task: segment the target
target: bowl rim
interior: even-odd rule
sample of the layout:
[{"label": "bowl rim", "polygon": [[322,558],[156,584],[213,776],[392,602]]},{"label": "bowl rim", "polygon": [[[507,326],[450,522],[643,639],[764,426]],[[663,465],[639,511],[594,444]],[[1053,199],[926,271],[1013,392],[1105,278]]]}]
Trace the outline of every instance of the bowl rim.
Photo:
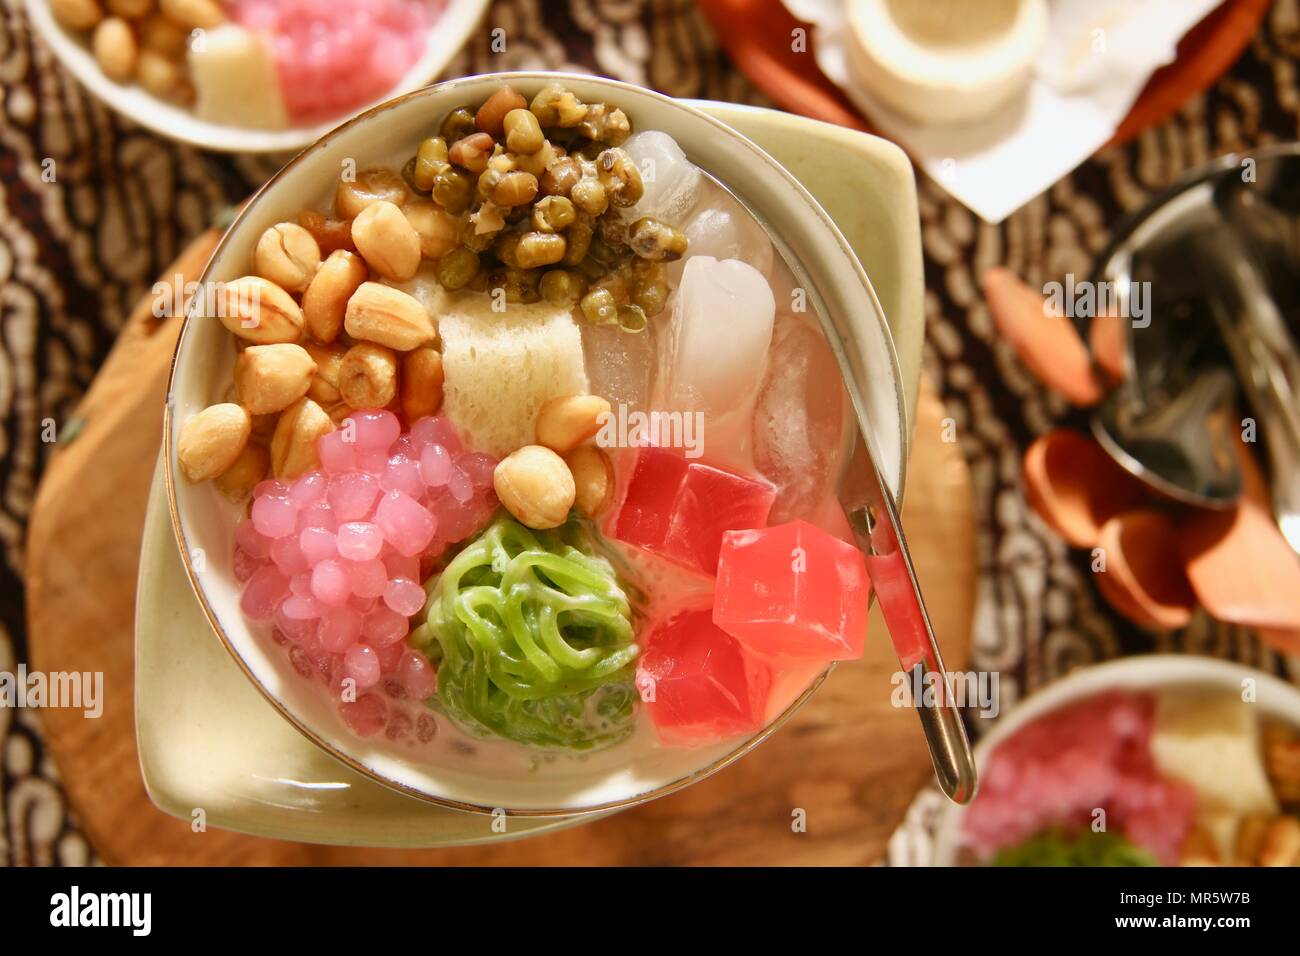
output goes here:
[{"label": "bowl rim", "polygon": [[[163,417],[163,477],[171,526],[186,576],[208,622],[224,648],[261,695],[292,726],[331,757],[377,783],[424,802],[444,808],[483,815],[503,814],[515,817],[587,817],[638,805],[677,792],[718,772],[749,753],[784,725],[813,695],[836,668],[836,662],[830,662],[778,716],[716,760],[677,779],[634,796],[577,807],[514,808],[475,803],[437,795],[395,780],[338,748],[296,715],[255,675],[226,632],[207,597],[191,558],[191,551],[183,529],[176,492],[175,455],[172,438],[173,395],[180,356],[193,317],[188,310],[183,314],[169,370]],[[873,304],[873,314],[883,338],[894,383],[894,404],[900,425],[899,500],[905,485],[910,443],[901,372],[892,334],[868,275],[836,223],[794,175],[749,138],[686,101],[619,80],[583,73],[548,71],[505,71],[450,79],[402,94],[352,117],[297,153],[244,203],[214,249],[197,283],[203,285],[225,246],[261,198],[306,157],[349,130],[398,105],[442,91],[491,82],[543,83],[566,79],[605,86],[635,96],[644,96],[697,118],[752,154],[754,160],[767,164],[783,178],[842,251]]]},{"label": "bowl rim", "polygon": [[[85,40],[55,19],[48,0],[25,0],[24,7],[32,29],[54,57],[93,97],[115,113],[164,138],[214,152],[247,154],[288,153],[308,148],[350,117],[344,115],[324,122],[274,129],[234,126],[202,120],[191,109],[170,103],[143,90],[134,83],[120,83],[103,74]],[[378,103],[372,100],[363,113],[384,105],[394,97],[417,91],[439,75],[464,47],[485,16],[491,0],[445,0],[429,29],[425,51]]]},{"label": "bowl rim", "polygon": [[[982,775],[993,752],[1015,733],[1032,723],[1067,706],[1116,690],[1153,693],[1163,690],[1200,687],[1222,689],[1248,678],[1279,694],[1282,704],[1262,711],[1290,718],[1300,727],[1300,687],[1255,666],[1238,661],[1195,654],[1151,653],[1121,657],[1082,666],[1036,690],[1015,704],[1005,717],[975,744],[974,757]],[[935,830],[931,866],[958,866],[960,826],[969,807],[946,802]]]}]

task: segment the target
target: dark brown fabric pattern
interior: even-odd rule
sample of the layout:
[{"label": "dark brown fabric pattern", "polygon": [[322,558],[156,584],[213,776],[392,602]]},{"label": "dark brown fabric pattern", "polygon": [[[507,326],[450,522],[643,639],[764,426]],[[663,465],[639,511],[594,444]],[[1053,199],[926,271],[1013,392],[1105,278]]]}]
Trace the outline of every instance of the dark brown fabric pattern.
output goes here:
[{"label": "dark brown fabric pattern", "polygon": [[[1105,151],[998,226],[985,225],[929,181],[919,183],[928,287],[925,365],[956,421],[974,479],[980,526],[981,599],[975,629],[975,668],[1001,671],[1004,709],[1022,695],[1081,664],[1126,653],[1168,649],[1233,657],[1282,673],[1286,665],[1247,633],[1199,618],[1184,632],[1153,638],[1113,615],[1093,587],[1083,554],[1072,552],[1030,513],[1018,488],[1019,459],[1027,442],[1072,414],[1029,375],[996,333],[978,290],[978,276],[988,266],[1005,263],[1035,285],[1069,273],[1086,274],[1114,222],[1186,170],[1220,153],[1296,137],[1300,119],[1296,58],[1300,50],[1300,0],[1277,0],[1264,30],[1231,72],[1167,123],[1125,147]],[[24,526],[49,445],[49,428],[60,427],[89,383],[133,303],[194,234],[266,179],[281,162],[212,154],[159,139],[111,113],[81,88],[32,35],[18,0],[0,0],[0,490],[0,670],[12,670],[27,657],[22,586]],[[691,0],[500,0],[446,75],[530,68],[588,70],[655,87],[674,96],[767,103],[729,63]],[[0,864],[88,863],[94,856],[64,804],[55,769],[42,752],[39,713],[0,709]],[[898,837],[895,860],[922,859],[924,837],[908,828]],[[491,30],[505,29],[506,52],[492,53]],[[915,823],[933,811],[921,802]]]}]

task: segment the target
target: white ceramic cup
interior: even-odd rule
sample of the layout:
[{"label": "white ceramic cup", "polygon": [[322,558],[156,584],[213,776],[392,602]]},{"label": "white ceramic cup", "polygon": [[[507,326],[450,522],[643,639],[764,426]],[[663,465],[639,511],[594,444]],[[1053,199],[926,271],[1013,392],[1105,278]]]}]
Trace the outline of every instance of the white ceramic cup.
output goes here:
[{"label": "white ceramic cup", "polygon": [[[848,383],[884,457],[882,465],[896,494],[901,490],[906,430],[902,387],[888,327],[866,275],[833,221],[791,174],[751,142],[717,120],[680,101],[630,85],[586,76],[540,73],[516,73],[467,78],[436,85],[382,105],[330,133],[291,162],[250,201],[222,241],[201,281],[227,282],[248,273],[255,241],[269,225],[288,219],[330,194],[345,160],[359,168],[395,162],[409,154],[451,108],[483,100],[504,80],[528,96],[549,82],[562,82],[586,102],[606,101],[625,109],[637,129],[660,129],[675,137],[689,158],[731,188],[767,224],[776,244],[804,268],[809,294],[849,336],[831,343],[860,374]],[[214,318],[190,318],[182,330],[169,388],[163,450],[171,515],[188,576],[211,624],[248,677],[297,728],[344,763],[386,785],[434,803],[459,809],[538,815],[563,815],[625,806],[668,793],[716,771],[763,740],[809,696],[829,668],[783,713],[755,736],[697,748],[631,748],[631,741],[582,758],[546,762],[538,771],[524,775],[471,761],[446,763],[419,760],[381,739],[356,737],[344,725],[328,695],[293,672],[284,653],[242,615],[230,558],[238,512],[209,484],[191,485],[178,475],[175,454],[179,425],[226,393],[236,352],[230,334]]]}]

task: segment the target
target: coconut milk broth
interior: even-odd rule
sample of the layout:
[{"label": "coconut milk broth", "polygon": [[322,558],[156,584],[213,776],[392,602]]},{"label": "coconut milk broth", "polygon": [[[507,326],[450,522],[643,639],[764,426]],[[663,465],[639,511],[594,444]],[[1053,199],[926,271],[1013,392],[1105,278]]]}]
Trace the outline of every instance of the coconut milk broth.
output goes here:
[{"label": "coconut milk broth", "polygon": [[[772,341],[766,353],[762,383],[744,407],[728,411],[719,422],[704,421],[704,453],[698,460],[770,480],[782,489],[772,513],[772,524],[801,518],[847,540],[853,539],[835,493],[836,481],[849,459],[856,433],[850,403],[834,354],[813,311],[816,296],[806,294],[796,257],[741,199],[706,171],[700,198],[687,214],[686,221],[728,199],[772,241],[772,264],[765,274],[777,302]],[[593,772],[613,775],[638,766],[653,774],[656,753],[664,750],[643,707],[630,736],[601,750],[583,752],[547,751],[511,741],[471,736],[440,712],[413,701],[388,700],[391,708],[408,714],[411,730],[398,740],[370,738],[398,754],[459,771],[506,779],[522,775],[539,775],[558,782],[572,775],[575,788],[588,786]],[[803,442],[815,455],[817,470],[797,492],[762,470],[757,462],[771,442],[757,441],[746,412],[761,404],[774,384],[798,385],[798,379],[781,379],[793,357],[781,351],[782,342],[801,341],[809,373],[787,398],[801,396],[802,416],[794,415],[788,423],[769,421],[769,431],[781,432],[794,443]],[[624,566],[631,569],[631,585],[646,596],[637,608],[637,639],[643,641],[660,622],[683,610],[712,605],[712,579],[664,560],[650,561],[634,549],[610,540],[625,558]],[[805,664],[775,670],[765,721],[769,724],[790,707],[828,667],[822,664]],[[398,285],[432,310],[436,322],[439,309],[462,295],[488,299],[489,292],[447,291],[436,282],[432,263],[425,262],[412,282]],[[660,371],[666,335],[682,270],[674,268],[669,275],[673,294],[666,309],[643,333],[618,332],[621,336],[650,336],[660,360],[646,410],[653,411],[663,397]],[[737,738],[699,746],[702,766],[733,750]],[[376,164],[400,170],[415,147],[394,150]],[[438,727],[432,739],[421,741],[416,732],[421,717],[431,713]],[[329,215],[335,191],[331,184],[310,207]],[[628,469],[619,467],[622,452],[611,450],[619,482],[625,492]],[[588,369],[595,364],[591,350],[596,339],[583,335]],[[575,306],[574,317],[581,327],[586,321]],[[611,511],[622,504],[620,492]]]}]

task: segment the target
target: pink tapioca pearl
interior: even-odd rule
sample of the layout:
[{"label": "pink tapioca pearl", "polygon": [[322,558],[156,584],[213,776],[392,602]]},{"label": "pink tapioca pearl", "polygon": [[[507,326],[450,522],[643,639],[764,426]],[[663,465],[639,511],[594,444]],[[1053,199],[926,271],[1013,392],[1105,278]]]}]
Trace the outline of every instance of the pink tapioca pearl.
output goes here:
[{"label": "pink tapioca pearl", "polygon": [[251,520],[243,520],[237,528],[235,538],[237,547],[246,552],[250,557],[260,560],[269,560],[272,539],[261,534],[256,528]]},{"label": "pink tapioca pearl", "polygon": [[302,599],[290,597],[283,601],[276,613],[275,619],[278,630],[295,643],[302,643],[314,637],[317,629],[317,620],[313,617],[304,618],[291,616],[288,609],[291,603]]},{"label": "pink tapioca pearl", "polygon": [[389,544],[401,554],[408,556],[419,555],[433,538],[436,528],[435,519],[429,511],[417,501],[399,491],[384,494],[375,510],[374,521],[380,528]]},{"label": "pink tapioca pearl", "polygon": [[394,578],[404,578],[414,580],[420,580],[420,562],[418,556],[405,556],[391,550],[382,557],[390,580]]},{"label": "pink tapioca pearl", "polygon": [[308,570],[294,575],[290,580],[290,591],[293,596],[298,597],[312,598],[311,583],[311,572]]},{"label": "pink tapioca pearl", "polygon": [[272,546],[271,553],[272,560],[280,571],[287,577],[291,577],[308,569],[308,561],[300,548],[298,535],[290,534],[276,540]]},{"label": "pink tapioca pearl", "polygon": [[409,632],[409,625],[406,617],[385,606],[377,606],[365,619],[362,626],[363,640],[377,648],[387,647],[399,643]]},{"label": "pink tapioca pearl", "polygon": [[265,479],[253,487],[253,498],[264,497],[288,497],[291,485],[278,479]]},{"label": "pink tapioca pearl", "polygon": [[419,464],[421,482],[431,489],[437,489],[445,486],[451,475],[453,466],[450,455],[444,446],[435,443],[424,445],[420,453]]},{"label": "pink tapioca pearl", "polygon": [[337,534],[337,548],[341,556],[352,561],[368,561],[377,557],[381,551],[384,541],[382,534],[378,526],[370,522],[346,522],[339,527]]},{"label": "pink tapioca pearl", "polygon": [[332,607],[341,607],[346,604],[351,593],[351,583],[347,572],[341,562],[331,559],[326,559],[315,565],[312,570],[312,592],[314,597],[323,604]]},{"label": "pink tapioca pearl", "polygon": [[387,584],[387,573],[382,561],[375,558],[367,561],[346,562],[345,569],[349,579],[352,594],[364,599],[374,599],[382,596]]},{"label": "pink tapioca pearl", "polygon": [[264,559],[254,557],[241,547],[236,547],[233,564],[233,572],[237,582],[244,583],[260,568],[266,563]]},{"label": "pink tapioca pearl", "polygon": [[425,484],[423,480],[419,463],[403,455],[390,455],[384,472],[379,481],[384,491],[401,491],[414,499],[421,497],[425,491]]},{"label": "pink tapioca pearl", "polygon": [[430,444],[440,444],[453,454],[458,454],[462,448],[459,437],[449,419],[444,416],[433,416],[417,420],[411,427],[412,440],[419,449]]},{"label": "pink tapioca pearl", "polygon": [[280,538],[293,532],[296,528],[297,508],[291,498],[267,495],[255,499],[251,511],[251,518],[257,531],[268,538]]},{"label": "pink tapioca pearl", "polygon": [[343,430],[337,429],[321,437],[318,441],[318,454],[323,467],[332,475],[348,471],[355,467],[355,443],[348,440]]},{"label": "pink tapioca pearl", "polygon": [[363,597],[359,596],[354,593],[349,601],[348,606],[359,612],[363,618],[372,612],[380,603],[377,597]]},{"label": "pink tapioca pearl", "polygon": [[322,650],[332,654],[344,652],[358,641],[361,633],[362,621],[361,615],[350,608],[328,609],[320,621],[317,636]]},{"label": "pink tapioca pearl", "polygon": [[285,617],[295,620],[305,620],[319,618],[323,612],[323,607],[314,597],[302,596],[292,592],[283,602],[280,609]]},{"label": "pink tapioca pearl", "polygon": [[495,468],[497,463],[495,459],[488,455],[477,453],[468,453],[457,458],[456,465],[470,480],[476,487],[485,488],[493,486]]},{"label": "pink tapioca pearl", "polygon": [[260,569],[251,576],[241,596],[241,607],[246,616],[253,620],[271,620],[280,604],[289,594],[288,580],[273,566],[268,565]]},{"label": "pink tapioca pearl", "polygon": [[353,440],[358,450],[378,450],[386,452],[398,438],[401,432],[400,422],[393,413],[382,409],[353,411],[344,422],[350,420],[353,424]]},{"label": "pink tapioca pearl", "polygon": [[426,598],[424,590],[420,585],[413,580],[402,578],[397,578],[389,580],[383,596],[385,604],[394,611],[408,618],[416,614],[423,608]]},{"label": "pink tapioca pearl", "polygon": [[323,498],[326,492],[328,479],[324,473],[319,471],[312,471],[298,478],[290,488],[289,497],[300,507],[316,502]]},{"label": "pink tapioca pearl", "polygon": [[322,528],[332,531],[337,527],[338,522],[328,501],[321,500],[306,505],[299,511],[297,521],[297,530],[301,531],[309,527]]},{"label": "pink tapioca pearl", "polygon": [[400,659],[395,674],[401,681],[408,694],[413,698],[419,700],[427,699],[435,692],[437,684],[436,673],[425,656],[413,650],[407,650]]},{"label": "pink tapioca pearl", "polygon": [[381,665],[374,650],[364,644],[355,644],[344,653],[344,675],[355,680],[357,690],[369,689],[378,683],[381,675]]},{"label": "pink tapioca pearl", "polygon": [[372,475],[363,471],[350,471],[330,477],[327,498],[335,516],[340,522],[355,521],[368,517],[380,490],[378,480]]},{"label": "pink tapioca pearl", "polygon": [[406,649],[405,642],[398,641],[384,646],[371,645],[374,649],[384,674],[393,674],[397,665]]},{"label": "pink tapioca pearl", "polygon": [[475,489],[469,477],[458,467],[454,467],[451,471],[447,485],[449,492],[454,500],[462,505],[470,501],[474,494]]},{"label": "pink tapioca pearl", "polygon": [[387,721],[387,706],[381,696],[373,693],[361,695],[355,702],[344,701],[340,703],[340,711],[344,720],[353,732],[363,737],[372,735],[383,729]]},{"label": "pink tapioca pearl", "polygon": [[386,450],[377,448],[371,449],[358,449],[356,453],[357,467],[377,478],[382,477],[388,466],[388,454]]},{"label": "pink tapioca pearl", "polygon": [[299,546],[307,562],[313,566],[325,560],[336,557],[338,553],[337,541],[335,533],[323,527],[309,527],[303,529],[298,536]]},{"label": "pink tapioca pearl", "polygon": [[414,724],[410,715],[398,709],[391,716],[385,729],[385,736],[391,740],[399,740],[409,735]]}]

